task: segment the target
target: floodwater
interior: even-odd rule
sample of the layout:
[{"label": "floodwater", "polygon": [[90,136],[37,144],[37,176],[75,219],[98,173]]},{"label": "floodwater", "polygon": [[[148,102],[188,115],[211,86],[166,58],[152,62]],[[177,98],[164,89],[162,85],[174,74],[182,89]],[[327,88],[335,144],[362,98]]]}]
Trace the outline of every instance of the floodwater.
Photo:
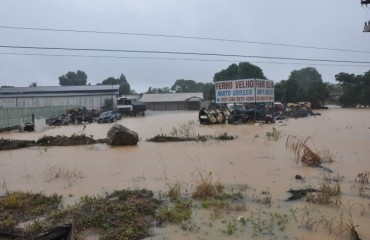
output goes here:
[{"label": "floodwater", "polygon": [[[322,115],[298,119],[291,119],[271,125],[262,124],[202,126],[197,120],[198,112],[148,112],[147,117],[125,118],[118,122],[138,133],[140,140],[137,146],[113,147],[102,144],[68,147],[38,147],[0,152],[0,195],[7,190],[17,190],[37,192],[41,191],[47,194],[58,193],[63,195],[65,204],[72,204],[84,195],[102,195],[115,189],[132,188],[145,188],[155,191],[168,192],[168,185],[180,182],[190,193],[197,182],[199,174],[210,174],[223,184],[232,186],[247,184],[250,188],[246,193],[253,201],[262,192],[269,192],[271,196],[271,207],[246,201],[245,211],[229,211],[210,225],[209,214],[203,208],[193,213],[192,225],[197,226],[191,230],[184,231],[178,226],[170,226],[154,229],[154,236],[147,239],[249,239],[253,237],[267,239],[336,239],[336,235],[318,223],[311,231],[309,227],[324,217],[328,219],[339,219],[340,214],[344,212],[344,217],[349,216],[347,210],[353,206],[351,213],[354,225],[359,225],[356,229],[362,239],[370,239],[370,190],[365,188],[365,196],[360,196],[356,188],[355,178],[359,172],[370,171],[370,109],[344,109],[334,107],[321,111]],[[341,189],[342,193],[341,206],[325,206],[309,203],[304,201],[284,202],[290,195],[285,191],[315,185],[318,177],[324,173],[322,169],[308,167],[297,165],[293,153],[285,147],[288,134],[293,134],[303,138],[310,137],[310,145],[318,151],[327,152],[333,157],[335,162],[324,164],[342,177]],[[253,235],[247,227],[238,223],[233,234],[228,235],[224,231],[228,222],[240,216],[250,216],[257,213],[261,219],[266,219],[274,213],[287,214],[288,220],[286,228],[269,234]],[[93,123],[88,125],[53,127],[42,132],[22,133],[16,132],[0,133],[1,138],[36,140],[44,135],[64,135],[69,136],[75,133],[84,133],[95,138],[104,138],[111,125]],[[225,133],[236,136],[236,140],[228,141],[187,142],[173,143],[152,143],[145,140],[158,134],[169,134],[173,127],[177,128],[194,120],[195,125],[192,129],[194,134],[218,135]],[[267,139],[266,132],[271,132],[274,127],[282,134],[277,141]],[[294,180],[296,174],[303,176],[305,181]],[[53,178],[56,173],[65,177]]]}]

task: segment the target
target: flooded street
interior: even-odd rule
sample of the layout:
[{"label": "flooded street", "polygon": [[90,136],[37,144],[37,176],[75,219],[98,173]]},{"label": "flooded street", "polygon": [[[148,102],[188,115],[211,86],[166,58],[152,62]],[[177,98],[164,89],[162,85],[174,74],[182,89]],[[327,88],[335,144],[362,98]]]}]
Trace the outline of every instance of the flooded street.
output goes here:
[{"label": "flooded street", "polygon": [[[193,214],[193,220],[198,227],[196,231],[182,231],[178,225],[154,229],[154,236],[147,239],[245,239],[251,237],[251,233],[240,226],[234,235],[225,235],[222,230],[226,226],[222,219],[234,219],[254,211],[263,216],[275,212],[288,215],[289,223],[285,230],[272,235],[259,235],[258,238],[271,239],[336,239],[335,234],[329,234],[328,230],[319,227],[316,231],[307,229],[306,208],[310,208],[314,216],[339,217],[340,213],[354,204],[362,207],[353,207],[352,212],[354,225],[360,225],[356,229],[363,239],[369,239],[370,233],[370,190],[366,189],[364,197],[359,195],[354,187],[357,174],[364,171],[370,171],[370,109],[343,109],[334,107],[327,110],[321,110],[322,115],[306,118],[285,120],[275,124],[219,125],[204,126],[199,124],[197,112],[152,112],[143,117],[121,119],[119,123],[138,133],[140,140],[137,146],[121,147],[112,147],[102,144],[68,147],[35,147],[17,150],[0,151],[0,194],[16,190],[62,194],[65,205],[72,204],[84,195],[102,195],[117,189],[130,188],[145,188],[158,192],[168,192],[168,185],[180,182],[187,191],[191,192],[200,174],[211,174],[223,184],[233,186],[247,184],[250,189],[245,193],[252,199],[262,192],[269,192],[271,196],[271,207],[266,207],[247,202],[245,212],[236,212],[230,211],[210,226],[208,213],[203,213],[202,209]],[[342,177],[341,189],[342,193],[341,206],[326,206],[307,203],[303,200],[288,202],[283,201],[290,196],[286,190],[314,186],[319,175],[324,173],[322,169],[306,167],[296,163],[294,154],[285,147],[288,134],[311,138],[309,145],[320,152],[326,152],[334,158],[334,163],[325,163],[324,166],[329,168]],[[159,134],[169,134],[173,128],[189,122],[195,120],[194,134],[217,135],[225,133],[237,136],[234,141],[222,141],[160,143],[146,142],[147,139]],[[45,135],[64,135],[69,136],[75,133],[84,133],[95,138],[104,138],[112,124],[103,124],[91,123],[84,130],[82,125],[74,126],[53,127],[43,132],[21,133],[17,132],[0,133],[1,138],[36,140]],[[267,139],[266,132],[272,132],[273,126],[282,134],[276,141]],[[60,178],[51,177],[57,172],[64,172],[66,177]],[[305,181],[295,180],[297,174],[303,176]]]}]

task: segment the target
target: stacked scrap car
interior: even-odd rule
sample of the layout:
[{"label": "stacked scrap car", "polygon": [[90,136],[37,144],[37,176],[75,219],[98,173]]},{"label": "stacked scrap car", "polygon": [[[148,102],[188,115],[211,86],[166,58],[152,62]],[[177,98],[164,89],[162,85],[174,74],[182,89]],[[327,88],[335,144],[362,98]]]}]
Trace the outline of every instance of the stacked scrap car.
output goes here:
[{"label": "stacked scrap car", "polygon": [[216,104],[211,104],[206,108],[202,108],[199,113],[199,119],[200,123],[205,125],[212,124],[218,124],[225,123],[226,121],[229,117],[230,113],[229,109],[225,106],[223,106]]},{"label": "stacked scrap car", "polygon": [[116,121],[122,118],[122,116],[119,112],[115,111],[108,111],[100,114],[98,120],[97,118],[97,123],[111,123]]}]

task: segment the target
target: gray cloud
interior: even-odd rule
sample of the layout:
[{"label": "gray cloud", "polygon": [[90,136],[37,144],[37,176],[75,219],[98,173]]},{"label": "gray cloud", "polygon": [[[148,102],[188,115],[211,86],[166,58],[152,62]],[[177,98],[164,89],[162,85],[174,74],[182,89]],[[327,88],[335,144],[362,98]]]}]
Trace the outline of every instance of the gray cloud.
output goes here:
[{"label": "gray cloud", "polygon": [[[78,0],[54,0],[14,1],[0,0],[0,25],[7,26],[128,32],[222,38],[266,42],[369,51],[369,41],[370,33],[362,33],[363,22],[369,20],[366,8],[361,8],[360,1],[328,0],[299,1],[277,0],[254,1],[248,0],[189,0],[185,1],[165,0],[116,0],[104,1]],[[118,77],[121,73],[125,74],[132,87],[139,92],[144,91],[150,86],[156,87],[171,86],[176,79],[184,78],[202,82],[210,82],[216,72],[227,67],[231,62],[172,61],[166,60],[132,59],[19,56],[0,54],[0,85],[26,86],[33,81],[41,85],[58,85],[58,77],[68,71],[82,70],[86,72],[90,83],[95,84],[110,76]],[[0,29],[0,45],[9,45],[88,48],[149,50],[214,53],[345,60],[370,61],[370,54],[282,47],[277,46],[184,39],[79,33],[53,32]],[[154,57],[197,58],[193,56],[177,56],[146,54],[110,53],[83,52],[83,53],[59,51],[15,50],[1,48],[0,53],[12,52],[29,53],[103,55],[110,55],[130,57]],[[276,81],[287,79],[292,70],[306,67],[311,65],[280,65],[268,63],[254,63],[262,68],[267,77]],[[359,74],[369,70],[370,66],[361,67],[315,66],[326,81],[334,82],[334,75],[342,71]],[[204,59],[222,59],[231,61],[270,62],[274,60],[210,57],[197,57]]]}]

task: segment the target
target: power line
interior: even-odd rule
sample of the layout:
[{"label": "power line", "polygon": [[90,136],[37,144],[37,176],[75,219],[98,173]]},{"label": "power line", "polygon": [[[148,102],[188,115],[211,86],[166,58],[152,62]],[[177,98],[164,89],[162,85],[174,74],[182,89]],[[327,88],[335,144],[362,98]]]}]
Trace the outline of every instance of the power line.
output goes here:
[{"label": "power line", "polygon": [[274,43],[270,42],[250,41],[244,40],[230,39],[222,38],[200,37],[195,36],[175,35],[158,34],[140,33],[128,32],[106,31],[85,30],[67,29],[43,28],[27,27],[5,26],[0,26],[0,28],[7,29],[25,30],[36,31],[42,31],[61,32],[84,33],[100,34],[119,35],[141,36],[152,37],[174,38],[185,39],[205,40],[214,41],[225,42],[244,43],[251,44],[268,45],[285,47],[289,47],[311,49],[320,50],[337,51],[344,52],[365,53],[369,55],[370,51],[347,49],[320,47],[302,45],[290,44]]},{"label": "power line", "polygon": [[[30,53],[0,52],[0,55],[11,55],[30,56],[53,57],[70,57],[93,58],[101,58],[124,59],[131,59],[154,60],[158,60],[181,61],[188,61],[211,62],[234,62],[232,63],[238,62],[238,60],[232,61],[234,60],[216,59],[209,59],[187,58],[168,58],[160,57],[162,58],[154,57],[137,57],[117,56],[107,55],[103,56],[99,55],[88,55],[66,54],[48,54]],[[307,63],[301,63],[293,62],[295,63],[281,62],[266,62],[252,61],[252,63],[259,64],[266,64],[289,65],[303,65],[322,66],[345,67],[360,67],[369,68],[369,65],[359,65],[329,64]]]},{"label": "power line", "polygon": [[0,48],[21,49],[49,50],[73,51],[85,51],[108,52],[113,52],[136,53],[162,54],[188,55],[207,56],[230,57],[251,58],[270,59],[283,60],[306,61],[322,62],[343,63],[366,64],[370,64],[370,62],[362,61],[343,60],[321,59],[302,58],[280,57],[263,56],[253,55],[226,54],[214,53],[187,52],[165,51],[143,50],[135,50],[113,49],[86,48],[78,48],[56,47],[47,47],[25,46],[20,46],[0,45]]}]

